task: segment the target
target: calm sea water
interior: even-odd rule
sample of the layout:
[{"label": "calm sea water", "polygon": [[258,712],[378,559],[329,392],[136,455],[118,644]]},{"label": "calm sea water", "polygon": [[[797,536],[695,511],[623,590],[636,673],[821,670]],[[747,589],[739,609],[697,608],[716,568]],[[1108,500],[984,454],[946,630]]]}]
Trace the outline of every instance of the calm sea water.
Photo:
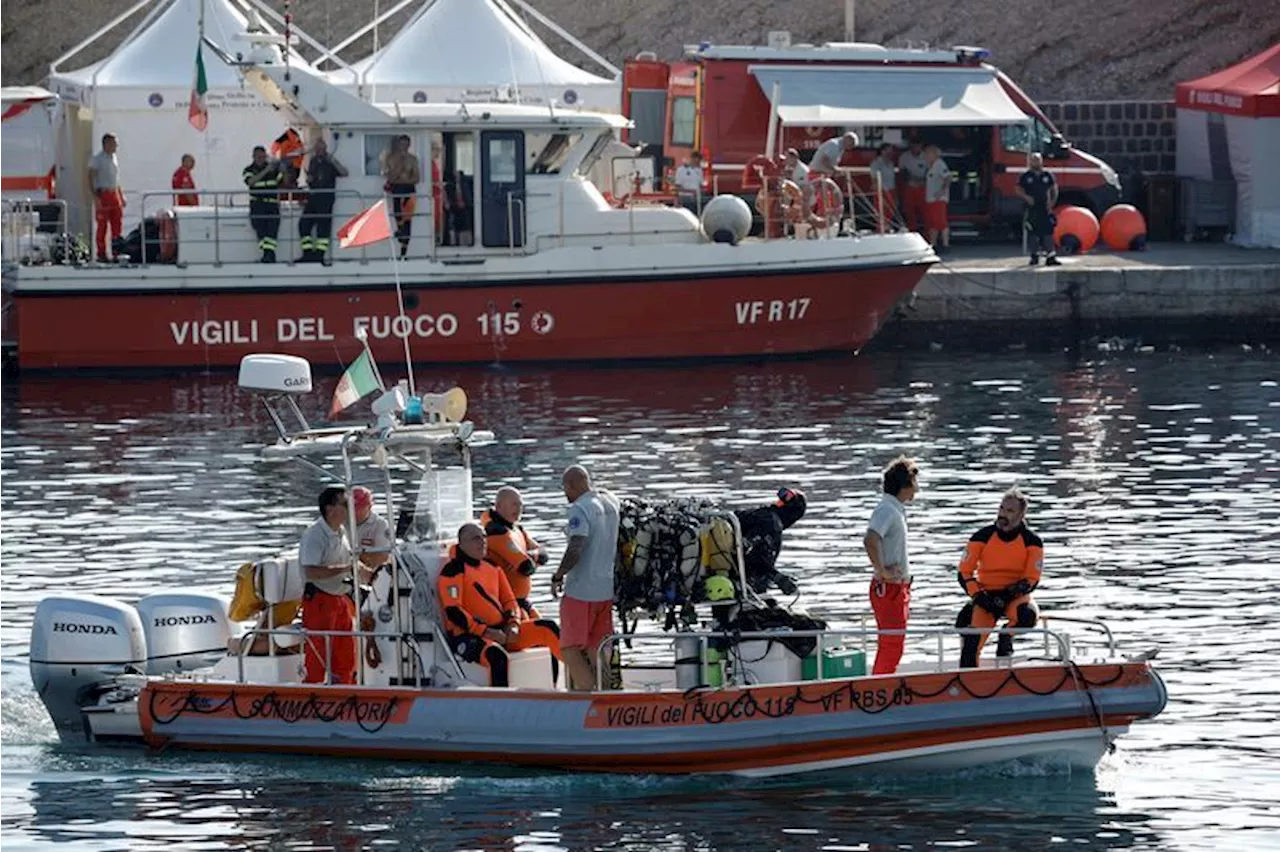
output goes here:
[{"label": "calm sea water", "polygon": [[[883,850],[950,848],[1278,849],[1280,837],[1280,358],[1240,352],[1064,356],[877,355],[813,362],[683,368],[422,371],[434,390],[460,382],[472,397],[470,416],[501,439],[477,457],[477,498],[507,481],[525,490],[531,527],[557,549],[563,504],[557,474],[569,462],[584,460],[604,483],[623,493],[707,493],[744,506],[766,500],[782,483],[806,489],[811,505],[783,553],[801,584],[803,606],[840,625],[864,615],[866,571],[856,543],[876,498],[876,469],[900,449],[922,460],[922,494],[912,511],[917,624],[948,622],[961,602],[953,567],[967,534],[992,518],[1001,489],[1018,482],[1033,496],[1032,521],[1047,542],[1044,610],[1107,618],[1128,650],[1155,648],[1172,697],[1164,716],[1135,728],[1094,774],[1047,765],[1015,765],[910,781],[850,773],[780,783],[603,777],[291,758],[225,759],[177,754],[92,753],[60,747],[30,686],[25,657],[30,618],[43,593],[75,590],[128,598],[176,586],[230,593],[233,565],[290,544],[309,521],[319,480],[298,468],[263,463],[255,451],[271,430],[259,408],[226,375],[128,380],[30,377],[6,382],[3,398],[0,665],[3,723],[0,794],[4,848],[133,849],[336,849]],[[318,414],[335,382],[330,376],[311,403]]]}]

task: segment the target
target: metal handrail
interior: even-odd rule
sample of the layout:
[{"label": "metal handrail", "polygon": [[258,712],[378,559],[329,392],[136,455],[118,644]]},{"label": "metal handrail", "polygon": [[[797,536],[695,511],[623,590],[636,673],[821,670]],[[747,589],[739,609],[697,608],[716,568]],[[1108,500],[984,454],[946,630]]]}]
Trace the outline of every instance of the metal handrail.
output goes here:
[{"label": "metal handrail", "polygon": [[[1052,654],[1052,646],[1056,643],[1059,662],[1069,662],[1071,658],[1071,641],[1069,636],[1042,627],[1022,628],[960,628],[954,627],[932,628],[876,629],[861,627],[831,630],[721,631],[687,632],[615,633],[605,637],[596,649],[596,689],[604,689],[604,677],[606,672],[605,653],[612,654],[612,646],[618,641],[646,640],[671,642],[683,638],[695,638],[700,640],[700,660],[705,658],[708,639],[753,640],[777,640],[795,638],[813,638],[817,640],[816,652],[821,656],[826,648],[825,639],[840,637],[858,637],[864,640],[870,636],[912,636],[935,637],[937,641],[937,663],[944,659],[944,639],[950,636],[1017,635],[1044,635],[1046,656]],[[818,680],[826,680],[820,663],[818,669]]]}]

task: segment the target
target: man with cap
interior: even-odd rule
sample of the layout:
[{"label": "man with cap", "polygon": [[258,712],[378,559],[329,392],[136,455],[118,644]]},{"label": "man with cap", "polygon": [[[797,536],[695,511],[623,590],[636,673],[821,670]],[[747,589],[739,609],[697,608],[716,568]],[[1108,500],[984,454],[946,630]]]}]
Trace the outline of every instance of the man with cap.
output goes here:
[{"label": "man with cap", "polygon": [[1027,206],[1025,214],[1025,226],[1029,232],[1031,250],[1030,266],[1038,266],[1040,250],[1044,251],[1046,258],[1046,266],[1057,266],[1061,264],[1056,256],[1053,233],[1055,224],[1053,209],[1058,197],[1058,189],[1054,176],[1044,168],[1042,154],[1033,152],[1030,157],[1030,167],[1019,179],[1016,192]]},{"label": "man with cap", "polygon": [[375,568],[390,561],[390,554],[394,541],[390,525],[382,516],[373,511],[374,500],[372,492],[367,487],[357,486],[353,489],[353,501],[356,519],[357,552],[362,562],[371,568]]}]

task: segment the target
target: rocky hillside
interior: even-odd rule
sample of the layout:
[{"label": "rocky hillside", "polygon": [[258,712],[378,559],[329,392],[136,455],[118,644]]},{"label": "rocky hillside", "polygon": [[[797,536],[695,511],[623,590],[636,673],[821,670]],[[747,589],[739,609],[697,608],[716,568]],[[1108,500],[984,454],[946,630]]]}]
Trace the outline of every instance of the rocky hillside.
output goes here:
[{"label": "rocky hillside", "polygon": [[[858,0],[856,39],[903,46],[970,44],[990,48],[994,60],[1038,100],[1169,98],[1177,81],[1209,73],[1280,41],[1280,0],[1161,0],[1155,4],[1090,0],[1072,3],[1026,2],[1001,3],[990,0]],[[722,43],[763,43],[767,30],[790,29],[794,42],[825,42],[843,38],[843,0],[813,0],[783,3],[778,0],[705,0],[696,3],[662,0],[537,0],[536,7],[616,64],[644,49],[674,59],[684,44],[707,40]],[[127,0],[9,0],[3,7],[3,81],[6,86],[40,82],[50,62],[128,6]],[[335,43],[372,17],[373,0],[297,0],[292,4],[299,24],[323,42]],[[72,66],[83,65],[101,56],[86,52]],[[381,30],[383,42],[395,32],[395,21]],[[370,46],[357,43],[348,58],[356,58]],[[577,62],[579,55],[563,48],[565,57]],[[562,48],[550,34],[547,42]]]}]

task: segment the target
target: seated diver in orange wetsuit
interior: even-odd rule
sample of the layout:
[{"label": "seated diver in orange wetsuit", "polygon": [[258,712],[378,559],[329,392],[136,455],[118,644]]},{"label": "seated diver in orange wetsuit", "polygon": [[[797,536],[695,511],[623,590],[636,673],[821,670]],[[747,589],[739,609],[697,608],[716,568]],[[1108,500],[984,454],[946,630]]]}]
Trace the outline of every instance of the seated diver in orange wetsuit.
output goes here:
[{"label": "seated diver in orange wetsuit", "polygon": [[[1038,610],[1030,595],[1041,579],[1043,564],[1043,545],[1041,539],[1023,523],[1029,501],[1021,491],[1014,487],[1003,496],[995,524],[983,527],[970,538],[958,569],[960,583],[971,599],[957,616],[957,628],[993,628],[1001,617],[1005,618],[1008,627],[1033,628],[1038,621]],[[961,667],[977,667],[979,654],[988,634],[967,635],[962,638]],[[1013,635],[1001,634],[998,641],[997,657],[1011,656],[1013,652]]]},{"label": "seated diver in orange wetsuit", "polygon": [[519,522],[522,514],[523,502],[520,492],[513,487],[504,486],[496,492],[493,508],[482,513],[480,520],[487,536],[487,559],[502,569],[521,608],[528,618],[536,620],[541,617],[530,601],[531,579],[537,566],[546,564],[548,557],[546,550],[538,545]]},{"label": "seated diver in orange wetsuit", "polygon": [[486,535],[479,525],[469,522],[459,529],[456,555],[442,567],[437,586],[444,627],[454,653],[468,662],[481,664],[489,668],[492,686],[509,686],[507,652],[536,647],[548,647],[554,656],[551,663],[553,683],[558,675],[560,653],[558,627],[551,621],[525,619],[502,570],[486,560]]}]

